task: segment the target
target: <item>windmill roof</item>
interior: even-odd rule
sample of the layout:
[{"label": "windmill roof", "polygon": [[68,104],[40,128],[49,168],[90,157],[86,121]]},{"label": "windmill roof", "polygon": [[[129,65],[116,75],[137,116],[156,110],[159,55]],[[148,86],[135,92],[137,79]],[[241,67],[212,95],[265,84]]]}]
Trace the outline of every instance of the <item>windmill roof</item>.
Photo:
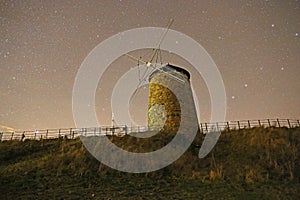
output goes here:
[{"label": "windmill roof", "polygon": [[158,73],[162,71],[165,71],[166,72],[174,70],[183,74],[187,76],[188,80],[190,79],[190,73],[186,70],[180,67],[169,64],[167,64],[167,65],[159,69],[160,70],[156,69],[154,72],[153,71],[149,77],[149,81],[151,81],[152,78]]}]

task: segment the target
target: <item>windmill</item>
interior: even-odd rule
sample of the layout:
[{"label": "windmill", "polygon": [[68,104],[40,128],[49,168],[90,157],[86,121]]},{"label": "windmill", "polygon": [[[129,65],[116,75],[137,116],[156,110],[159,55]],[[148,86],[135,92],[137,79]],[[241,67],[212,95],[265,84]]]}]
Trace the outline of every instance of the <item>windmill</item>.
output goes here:
[{"label": "windmill", "polygon": [[[150,67],[152,70],[148,75],[146,70],[141,78],[139,76],[139,83],[133,95],[133,99],[137,95],[139,87],[147,77],[149,81],[149,93],[148,116],[148,125],[151,130],[162,130],[163,127],[170,132],[176,131],[181,124],[182,117],[188,118],[193,123],[198,120],[190,116],[197,116],[190,83],[190,75],[188,71],[182,68],[168,64],[162,64],[161,45],[173,22],[171,18],[166,30],[161,37],[149,60],[147,61],[143,60],[142,57],[136,57],[127,53],[126,56],[138,63],[138,68],[140,63],[145,64],[147,71]],[[183,102],[179,103],[179,99],[177,98],[177,94],[184,98],[184,102]],[[185,110],[183,114],[181,107],[182,103],[185,104]],[[185,123],[184,126],[189,126],[189,123]],[[167,87],[171,85],[171,90]],[[175,95],[173,92],[176,90]]]}]

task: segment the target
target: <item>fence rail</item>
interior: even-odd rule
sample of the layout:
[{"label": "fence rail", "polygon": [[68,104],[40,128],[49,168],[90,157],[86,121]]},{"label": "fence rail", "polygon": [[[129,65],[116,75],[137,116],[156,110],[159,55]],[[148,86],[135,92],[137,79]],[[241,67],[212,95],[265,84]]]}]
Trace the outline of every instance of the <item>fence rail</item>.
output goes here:
[{"label": "fence rail", "polygon": [[[43,139],[53,139],[57,138],[64,137],[71,139],[76,138],[80,136],[99,136],[112,135],[123,136],[127,134],[141,133],[148,131],[153,131],[157,130],[155,127],[141,126],[132,127],[124,125],[125,126],[114,126],[110,127],[108,126],[89,128],[69,128],[53,129],[49,129],[29,131],[14,131],[0,132],[0,141],[11,140],[17,140],[32,139],[36,140]],[[249,128],[260,127],[284,127],[291,128],[300,127],[300,122],[296,119],[264,119],[262,120],[246,120],[234,121],[211,123],[200,123],[199,128],[201,133],[206,134],[216,130],[220,131],[233,130],[237,130]]]}]

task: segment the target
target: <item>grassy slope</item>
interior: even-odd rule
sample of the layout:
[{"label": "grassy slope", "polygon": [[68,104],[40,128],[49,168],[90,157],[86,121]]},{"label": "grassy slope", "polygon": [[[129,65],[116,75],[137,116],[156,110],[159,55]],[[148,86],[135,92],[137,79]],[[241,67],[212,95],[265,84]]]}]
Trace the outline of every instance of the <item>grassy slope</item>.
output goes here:
[{"label": "grassy slope", "polygon": [[[89,154],[79,140],[57,140],[31,141],[8,141],[0,143],[0,199],[25,198],[39,199],[43,198],[68,199],[110,199],[127,198],[131,199],[144,198],[155,199],[162,198],[193,199],[197,198],[210,199],[254,199],[258,198],[269,199],[300,199],[300,129],[270,128],[255,128],[238,131],[224,132],[214,149],[208,156],[200,160],[197,156],[204,136],[198,134],[194,142],[186,153],[179,159],[171,165],[161,170],[145,174],[130,174],[113,170],[101,164]],[[131,151],[148,151],[159,148],[172,138],[166,134],[163,138],[160,134],[150,139],[137,139],[127,136],[120,138],[111,138],[115,144]]]}]

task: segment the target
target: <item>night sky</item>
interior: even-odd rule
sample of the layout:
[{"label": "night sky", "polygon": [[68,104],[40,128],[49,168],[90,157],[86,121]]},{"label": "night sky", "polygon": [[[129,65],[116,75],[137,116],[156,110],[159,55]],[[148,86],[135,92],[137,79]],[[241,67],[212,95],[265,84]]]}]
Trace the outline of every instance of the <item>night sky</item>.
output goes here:
[{"label": "night sky", "polygon": [[[74,127],[72,112],[72,90],[76,74],[81,64],[90,51],[103,40],[115,34],[129,29],[141,27],[165,27],[170,19],[174,19],[171,29],[181,32],[191,37],[203,46],[215,62],[219,69],[223,78],[227,96],[227,120],[278,118],[300,118],[300,86],[299,82],[300,70],[300,1],[205,1],[79,1],[0,1],[0,124],[22,130],[33,129]],[[111,115],[110,110],[106,108],[109,104],[109,92],[116,80],[116,76],[134,64],[126,58],[121,58],[115,61],[107,75],[99,84],[96,96],[98,118],[107,118],[108,125]],[[193,75],[193,71],[184,60],[165,53],[165,60],[191,70],[192,84],[198,95],[201,113],[201,121],[208,121],[210,117],[210,99],[205,84],[201,78]],[[142,100],[133,100],[134,107],[132,113],[136,112],[138,117],[145,116],[146,104],[143,100],[147,99],[147,92],[141,91],[139,96]],[[132,52],[136,55],[147,52],[147,50],[139,52]]]}]

